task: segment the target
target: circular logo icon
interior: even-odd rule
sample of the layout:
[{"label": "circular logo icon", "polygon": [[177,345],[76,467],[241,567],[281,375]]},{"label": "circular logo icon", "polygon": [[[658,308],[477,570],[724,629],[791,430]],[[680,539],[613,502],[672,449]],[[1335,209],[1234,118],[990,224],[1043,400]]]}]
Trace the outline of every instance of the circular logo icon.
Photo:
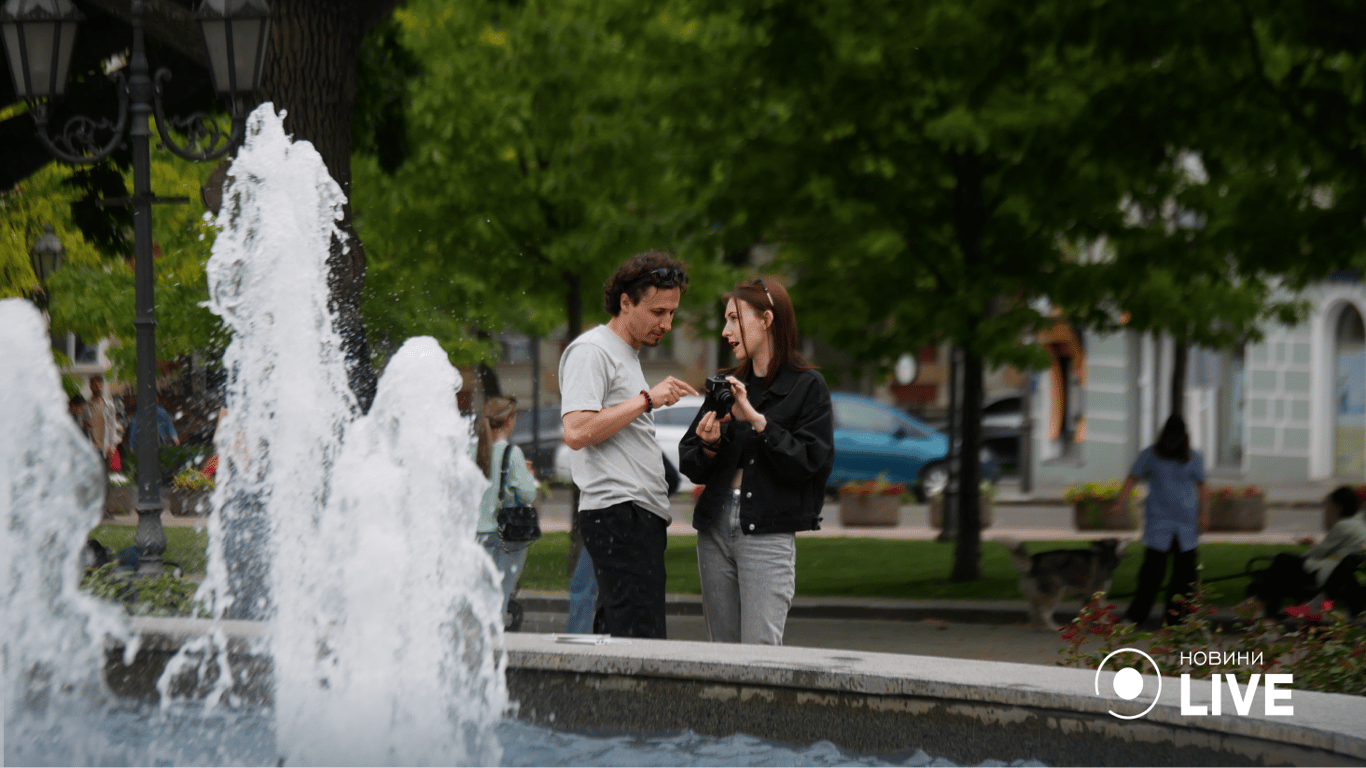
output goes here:
[{"label": "circular logo icon", "polygon": [[[1140,718],[1150,712],[1160,698],[1162,685],[1161,673],[1154,659],[1142,650],[1127,647],[1114,650],[1108,654],[1096,670],[1094,680],[1095,695],[1101,696],[1101,675],[1113,658],[1121,654],[1133,654],[1142,657],[1151,668],[1153,674],[1157,679],[1157,690],[1147,708],[1137,714],[1125,715],[1109,709],[1109,713],[1117,718],[1129,720]],[[1115,660],[1113,676],[1110,680],[1110,690],[1123,701],[1133,701],[1143,693],[1144,683],[1141,672],[1133,666],[1127,666],[1126,662],[1135,660],[1123,657]]]}]

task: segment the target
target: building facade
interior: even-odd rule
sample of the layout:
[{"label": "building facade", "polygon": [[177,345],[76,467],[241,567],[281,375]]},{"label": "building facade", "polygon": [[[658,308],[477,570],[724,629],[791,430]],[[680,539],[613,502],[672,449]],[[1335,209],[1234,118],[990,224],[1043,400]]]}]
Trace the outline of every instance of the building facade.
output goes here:
[{"label": "building facade", "polygon": [[[1306,320],[1296,326],[1267,325],[1260,341],[1229,350],[1189,350],[1184,409],[1194,448],[1202,452],[1209,475],[1231,482],[1261,484],[1338,479],[1348,483],[1366,481],[1366,289],[1359,279],[1350,278],[1317,284],[1303,295],[1312,308]],[[1040,483],[1072,483],[1124,477],[1138,451],[1151,444],[1172,409],[1170,387],[1174,345],[1169,337],[1125,332],[1086,336],[1065,366],[1054,364],[1054,370],[1035,375],[1033,477]],[[1054,427],[1074,419],[1073,432]]]}]

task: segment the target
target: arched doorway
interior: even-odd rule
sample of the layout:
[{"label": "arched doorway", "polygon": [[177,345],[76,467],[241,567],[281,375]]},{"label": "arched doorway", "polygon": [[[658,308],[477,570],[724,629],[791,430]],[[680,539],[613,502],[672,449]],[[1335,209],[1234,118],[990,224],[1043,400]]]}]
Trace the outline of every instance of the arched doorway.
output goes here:
[{"label": "arched doorway", "polygon": [[1053,328],[1038,334],[1038,340],[1048,350],[1051,360],[1049,375],[1051,399],[1049,411],[1048,438],[1055,447],[1056,455],[1066,456],[1071,454],[1075,445],[1086,440],[1084,389],[1087,377],[1086,355],[1081,333],[1069,323],[1059,320]]},{"label": "arched doorway", "polygon": [[1335,335],[1334,406],[1335,425],[1334,466],[1336,475],[1359,478],[1366,474],[1366,327],[1358,310],[1350,305],[1344,307],[1337,322]]}]

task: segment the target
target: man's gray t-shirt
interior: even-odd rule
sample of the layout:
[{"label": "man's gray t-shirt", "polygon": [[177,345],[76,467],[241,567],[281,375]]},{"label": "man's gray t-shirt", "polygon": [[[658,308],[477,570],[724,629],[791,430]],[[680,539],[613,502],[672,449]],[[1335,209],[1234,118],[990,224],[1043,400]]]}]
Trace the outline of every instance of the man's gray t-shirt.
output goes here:
[{"label": "man's gray t-shirt", "polygon": [[[662,455],[655,438],[653,413],[644,413],[605,441],[571,452],[571,472],[581,494],[580,509],[599,509],[625,502],[635,502],[671,523]],[[575,411],[600,411],[635,397],[648,387],[636,351],[605,324],[583,333],[570,344],[561,357],[559,371],[562,416]]]}]

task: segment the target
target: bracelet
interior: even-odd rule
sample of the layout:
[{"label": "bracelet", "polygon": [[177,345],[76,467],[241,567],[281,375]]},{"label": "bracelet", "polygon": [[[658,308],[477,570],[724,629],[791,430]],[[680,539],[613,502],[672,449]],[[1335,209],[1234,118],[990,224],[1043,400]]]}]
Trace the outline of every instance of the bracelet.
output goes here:
[{"label": "bracelet", "polygon": [[643,389],[640,392],[645,398],[647,406],[645,412],[648,413],[652,411],[654,406],[651,398],[647,390]]}]

